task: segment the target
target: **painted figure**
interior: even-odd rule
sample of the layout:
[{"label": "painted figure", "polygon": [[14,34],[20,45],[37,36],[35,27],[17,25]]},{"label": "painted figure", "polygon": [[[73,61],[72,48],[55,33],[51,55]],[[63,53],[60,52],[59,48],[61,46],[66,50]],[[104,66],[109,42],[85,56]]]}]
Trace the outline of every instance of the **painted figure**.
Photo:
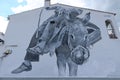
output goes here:
[{"label": "painted figure", "polygon": [[[58,72],[60,76],[65,76],[66,68],[66,64],[68,64],[69,70],[69,76],[76,76],[77,74],[78,65],[82,65],[85,61],[87,61],[90,55],[89,50],[89,46],[92,45],[101,39],[101,35],[100,30],[97,26],[92,23],[89,22],[91,13],[86,13],[86,15],[82,18],[76,17],[81,14],[82,14],[82,10],[81,9],[65,8],[58,6],[54,6],[56,7],[48,7],[45,9],[50,10],[55,10],[55,14],[49,18],[45,21],[43,23],[36,31],[33,36],[29,45],[27,51],[25,58],[25,60],[22,64],[21,66],[11,72],[14,74],[20,73],[24,71],[30,71],[32,68],[31,62],[35,61],[39,61],[39,55],[47,54],[48,53],[52,56],[55,52],[57,59]],[[37,38],[36,36],[37,34]]]}]

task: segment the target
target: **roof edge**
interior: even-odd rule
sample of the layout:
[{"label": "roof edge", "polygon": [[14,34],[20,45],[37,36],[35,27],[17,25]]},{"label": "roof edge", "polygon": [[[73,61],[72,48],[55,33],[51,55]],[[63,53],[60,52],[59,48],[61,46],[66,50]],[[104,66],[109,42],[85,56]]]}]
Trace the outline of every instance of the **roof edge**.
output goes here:
[{"label": "roof edge", "polygon": [[113,14],[115,17],[116,13],[105,11],[98,10],[94,9],[86,8],[73,6],[65,4],[57,3],[56,4],[52,4],[55,5],[57,4],[61,5],[73,7],[84,9],[89,10],[100,12],[104,13]]},{"label": "roof edge", "polygon": [[9,15],[8,16],[7,18],[9,21],[11,16],[23,13],[35,10],[39,9],[44,8],[44,7],[45,6],[41,7],[29,10],[17,13]]},{"label": "roof edge", "polygon": [[[89,10],[100,12],[104,13],[113,14],[115,17],[116,13],[109,12],[105,11],[98,10],[86,8],[73,6],[65,4],[57,3],[49,5],[52,6],[59,4],[57,5],[62,5],[72,7],[84,9]],[[10,16],[16,15],[17,14],[24,13],[29,11],[36,10],[41,8],[45,8],[43,7],[45,6],[41,7],[29,10],[18,13],[13,14],[9,15],[8,15],[7,19],[10,20]]]}]

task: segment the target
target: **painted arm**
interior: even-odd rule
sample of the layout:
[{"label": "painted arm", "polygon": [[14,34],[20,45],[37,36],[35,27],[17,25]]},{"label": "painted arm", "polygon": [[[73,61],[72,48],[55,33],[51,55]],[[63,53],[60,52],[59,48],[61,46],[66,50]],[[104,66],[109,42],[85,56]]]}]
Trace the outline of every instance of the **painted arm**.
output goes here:
[{"label": "painted arm", "polygon": [[98,27],[94,24],[89,22],[91,17],[90,14],[92,13],[88,12],[90,13],[86,13],[86,15],[82,18],[82,22],[84,26],[85,26],[88,31],[88,33],[85,38],[86,38],[86,47],[90,47],[88,46],[92,45],[101,39],[101,32],[99,27]]},{"label": "painted arm", "polygon": [[88,31],[87,42],[87,46],[92,45],[99,41],[101,38],[101,32],[99,28],[95,25],[91,23],[88,23],[87,26]]}]

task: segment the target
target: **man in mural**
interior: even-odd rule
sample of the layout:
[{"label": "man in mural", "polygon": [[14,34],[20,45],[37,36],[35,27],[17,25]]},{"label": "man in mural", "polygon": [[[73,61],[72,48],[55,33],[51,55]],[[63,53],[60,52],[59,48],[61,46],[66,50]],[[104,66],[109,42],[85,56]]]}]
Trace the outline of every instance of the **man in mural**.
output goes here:
[{"label": "man in mural", "polygon": [[[47,53],[50,52],[50,55],[51,55],[51,53],[54,53],[54,49],[53,48],[56,48],[54,47],[55,45],[54,43],[56,43],[54,42],[53,45],[49,46],[49,48],[51,48],[52,47],[52,49],[48,49],[52,51],[48,51],[47,48],[45,49],[45,47],[48,47],[48,46],[45,46],[46,45],[46,43],[50,43],[50,41],[55,37],[57,36],[57,34],[60,31],[60,28],[59,27],[61,27],[64,26],[64,9],[61,9],[61,7],[52,7],[52,8],[50,8],[48,7],[46,8],[47,10],[52,10],[52,9],[55,9],[55,14],[49,18],[47,20],[43,22],[43,24],[36,31],[33,36],[28,47],[28,49],[27,49],[27,53],[26,52],[25,61],[22,64],[21,66],[16,69],[12,71],[13,74],[20,73],[24,71],[30,71],[32,68],[31,62],[34,62],[34,61],[39,61],[39,55],[42,55],[43,53]],[[62,26],[60,26],[60,22],[62,21]],[[60,41],[58,42],[58,44],[56,44],[58,47],[60,43],[59,43]],[[55,28],[57,26],[57,28]],[[36,37],[36,35],[38,36]],[[57,28],[58,28],[58,29]]]},{"label": "man in mural", "polygon": [[[65,9],[61,7],[48,7],[47,10],[50,10],[55,9],[55,14],[51,17],[49,18],[45,21],[43,23],[37,30],[33,36],[30,43],[26,53],[25,60],[20,67],[19,67],[11,72],[15,74],[18,73],[20,73],[24,71],[30,71],[32,68],[31,62],[35,61],[39,61],[39,55],[45,54],[46,53],[50,53],[51,56],[54,52],[56,52],[58,68],[59,75],[63,75],[64,73],[65,67],[63,64],[67,62],[69,67],[75,66],[73,69],[75,70],[70,70],[69,76],[75,76],[77,73],[77,67],[79,64],[83,64],[84,60],[89,58],[89,52],[88,47],[96,42],[101,39],[100,33],[100,29],[96,26],[93,24],[89,22],[90,18],[90,13],[87,13],[84,18],[78,18],[77,16],[81,14],[82,12],[82,10],[78,9]],[[80,54],[79,58],[75,57],[79,54]],[[68,60],[64,58],[68,57],[66,56],[69,56]],[[63,48],[66,48],[66,50],[63,50]],[[61,54],[61,51],[63,51],[63,54]],[[37,35],[38,37],[35,36]],[[82,55],[82,60],[81,58]],[[61,56],[62,55],[64,56]]]}]

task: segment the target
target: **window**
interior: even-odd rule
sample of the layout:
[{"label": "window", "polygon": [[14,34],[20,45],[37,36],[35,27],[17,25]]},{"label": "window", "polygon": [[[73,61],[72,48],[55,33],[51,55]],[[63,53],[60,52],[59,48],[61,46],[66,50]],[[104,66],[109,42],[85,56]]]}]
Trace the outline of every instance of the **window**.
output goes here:
[{"label": "window", "polygon": [[0,43],[4,44],[4,40],[0,39]]},{"label": "window", "polygon": [[114,28],[110,20],[106,20],[105,23],[106,23],[106,27],[108,32],[109,38],[113,39],[117,39],[117,37],[115,33]]}]

